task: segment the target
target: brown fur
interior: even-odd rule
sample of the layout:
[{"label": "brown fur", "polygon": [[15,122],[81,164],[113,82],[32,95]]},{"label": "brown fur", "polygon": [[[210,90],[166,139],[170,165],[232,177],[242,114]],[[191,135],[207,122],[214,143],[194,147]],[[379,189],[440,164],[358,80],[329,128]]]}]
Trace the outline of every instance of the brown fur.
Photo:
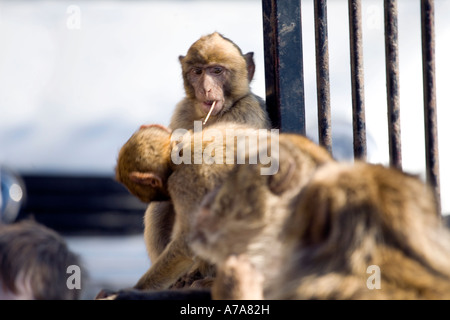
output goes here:
[{"label": "brown fur", "polygon": [[215,300],[264,300],[263,290],[264,292],[265,280],[262,270],[257,270],[248,258],[247,254],[242,254],[238,255],[230,255],[219,265],[217,275],[211,289],[211,298]]},{"label": "brown fur", "polygon": [[[261,128],[270,128],[270,122],[265,109],[265,104],[263,100],[252,93],[249,84],[252,80],[255,68],[252,52],[243,55],[239,47],[230,40],[216,32],[209,35],[203,36],[190,47],[186,56],[179,56],[181,64],[186,97],[177,105],[172,117],[169,127],[173,129],[179,128],[192,129],[194,121],[203,121],[209,110],[209,104],[205,105],[206,101],[217,101],[214,110],[206,125],[210,125],[216,122],[223,122],[227,121],[246,124]],[[221,69],[219,75],[213,72],[217,66]],[[201,71],[201,75],[196,75],[195,70]]]},{"label": "brown fur", "polygon": [[[116,180],[124,184],[129,190],[143,202],[149,202],[155,200],[165,200],[170,199],[167,190],[167,180],[172,171],[170,157],[170,141],[171,131],[159,125],[151,125],[142,128],[126,142],[119,152],[116,170]],[[152,175],[156,176],[154,180],[150,179]],[[150,183],[155,183],[154,187],[151,187]],[[149,141],[153,142],[149,147]]]},{"label": "brown fur", "polygon": [[[252,51],[243,55],[240,48],[230,40],[217,33],[202,37],[190,47],[185,57],[180,56],[186,97],[177,106],[173,114],[169,127],[173,130],[181,128],[186,129],[193,129],[194,120],[200,121],[204,119],[207,112],[203,105],[204,100],[223,100],[224,103],[218,101],[211,116],[205,126],[209,126],[221,122],[241,123],[258,128],[270,128],[270,122],[265,111],[265,104],[262,99],[251,93],[249,85],[253,78],[255,67]],[[145,229],[144,236],[151,261],[155,261],[170,239],[175,212],[171,200],[163,201],[166,194],[162,193],[156,200],[161,202],[153,202],[148,208],[145,214]],[[224,69],[220,75],[207,78],[198,78],[195,84],[192,75],[192,69],[200,67],[204,69],[219,66]],[[146,189],[146,185],[135,186],[135,192],[140,193],[139,189]],[[179,281],[185,283],[191,283],[185,277]],[[142,201],[149,202],[147,198],[138,195]],[[155,150],[162,150],[163,146],[157,146]],[[150,155],[151,160],[155,158]]]},{"label": "brown fur", "polygon": [[[282,231],[280,240],[284,245],[278,270],[273,268],[272,281],[266,289],[255,280],[255,273],[261,272],[246,257],[247,251],[237,258],[229,257],[219,271],[213,294],[213,298],[260,298],[263,291],[265,299],[450,299],[450,234],[437,214],[432,190],[416,177],[383,166],[357,162],[353,165],[330,162],[318,169],[296,199]],[[374,265],[379,267],[381,287],[369,289],[368,282],[373,273],[368,267]],[[271,247],[274,240],[268,238]]]},{"label": "brown fur", "polygon": [[[354,165],[336,164],[329,164],[318,171],[300,195],[296,209],[286,225],[284,240],[288,248],[286,270],[282,271],[273,292],[272,298],[287,299],[450,299],[450,235],[447,229],[442,225],[435,206],[434,197],[430,189],[417,178],[382,166],[358,162]],[[366,269],[372,265],[379,266],[381,275],[381,289],[368,289],[366,282],[370,275]]]},{"label": "brown fur", "polygon": [[159,256],[170,242],[174,224],[175,222],[175,212],[171,201],[153,201],[148,206],[144,216],[144,238],[148,254],[151,262],[156,261]]},{"label": "brown fur", "polygon": [[[264,276],[264,286],[269,285],[273,270],[280,268],[281,255],[284,244],[279,240],[284,223],[291,211],[292,203],[298,194],[318,167],[333,160],[328,152],[303,136],[291,134],[280,134],[279,139],[279,171],[274,175],[261,175],[260,170],[261,165],[244,164],[237,166],[226,181],[218,188],[205,197],[194,221],[194,226],[190,241],[191,247],[198,256],[220,266],[230,263],[230,268],[221,270],[226,273],[230,271],[228,275],[219,274],[222,280],[241,272],[239,269],[231,270],[231,266],[236,265],[236,261],[228,261],[230,256],[245,254],[250,264]],[[229,288],[227,284],[233,285],[234,281],[228,281],[224,284],[213,285],[214,298],[241,298],[246,296],[239,286]],[[236,290],[232,295],[228,292]]]},{"label": "brown fur", "polygon": [[[117,168],[117,180],[124,184],[135,195],[148,202],[161,198],[161,195],[168,195],[173,205],[172,209],[158,203],[156,208],[151,205],[146,213],[145,234],[148,251],[153,263],[149,270],[141,278],[135,287],[139,289],[165,289],[174,284],[177,279],[190,272],[199,271],[203,278],[214,275],[214,268],[201,260],[196,261],[186,241],[188,235],[190,231],[192,216],[205,194],[212,190],[222,182],[235,165],[232,164],[217,164],[174,164],[170,156],[173,148],[181,146],[190,145],[190,158],[194,160],[196,140],[203,142],[201,152],[207,147],[213,146],[224,149],[223,155],[226,155],[226,145],[220,141],[210,141],[206,133],[215,130],[223,133],[224,138],[226,129],[241,129],[241,135],[256,134],[256,130],[246,126],[226,123],[208,127],[201,132],[195,133],[181,143],[170,141],[170,132],[160,126],[148,126],[139,130],[128,140],[119,153]],[[171,225],[174,217],[176,221]]]}]

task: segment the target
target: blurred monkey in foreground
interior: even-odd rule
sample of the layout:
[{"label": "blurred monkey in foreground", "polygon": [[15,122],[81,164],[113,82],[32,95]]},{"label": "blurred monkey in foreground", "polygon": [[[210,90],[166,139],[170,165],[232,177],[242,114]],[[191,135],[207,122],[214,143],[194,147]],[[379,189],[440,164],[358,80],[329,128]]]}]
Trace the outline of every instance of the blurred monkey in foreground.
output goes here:
[{"label": "blurred monkey in foreground", "polygon": [[[292,211],[285,224],[280,241],[285,243],[280,269],[276,270],[269,290],[264,291],[254,274],[257,270],[245,254],[238,257],[230,256],[221,267],[213,292],[213,298],[259,298],[263,296],[268,299],[450,299],[450,234],[437,213],[431,189],[414,176],[379,165],[357,162],[353,165],[349,164],[329,163],[318,170],[301,192]],[[223,294],[226,285],[230,290]]]},{"label": "blurred monkey in foreground", "polygon": [[[257,279],[264,287],[268,288],[273,271],[279,269],[284,245],[280,238],[285,222],[292,210],[293,202],[300,191],[307,183],[317,168],[326,163],[334,161],[330,154],[324,149],[303,136],[291,134],[280,134],[279,139],[279,152],[276,159],[279,163],[279,171],[273,175],[260,175],[261,164],[244,164],[236,166],[224,183],[206,196],[203,201],[200,209],[195,216],[189,242],[194,252],[200,257],[221,267],[230,255],[245,254],[251,263],[263,276]],[[225,285],[213,285],[214,290],[222,292],[214,294],[234,300],[235,296],[228,296],[230,289]],[[248,290],[249,286],[243,286]],[[239,298],[245,299],[245,295]]]}]

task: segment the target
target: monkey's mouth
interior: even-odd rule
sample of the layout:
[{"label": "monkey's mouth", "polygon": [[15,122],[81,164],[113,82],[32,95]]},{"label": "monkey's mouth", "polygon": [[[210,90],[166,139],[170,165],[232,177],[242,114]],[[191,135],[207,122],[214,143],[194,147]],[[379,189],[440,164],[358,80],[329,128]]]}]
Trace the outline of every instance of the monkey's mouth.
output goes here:
[{"label": "monkey's mouth", "polygon": [[221,109],[220,101],[218,100],[205,100],[207,101],[203,101],[202,106],[203,111],[205,114],[209,113],[210,110],[214,103],[215,102],[214,108],[212,111],[211,115],[216,115]]}]

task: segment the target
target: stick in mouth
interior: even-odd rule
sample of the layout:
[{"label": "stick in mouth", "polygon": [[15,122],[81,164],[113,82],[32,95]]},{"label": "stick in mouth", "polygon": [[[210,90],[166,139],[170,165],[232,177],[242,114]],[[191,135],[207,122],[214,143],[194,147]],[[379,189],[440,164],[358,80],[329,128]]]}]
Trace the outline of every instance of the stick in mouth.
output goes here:
[{"label": "stick in mouth", "polygon": [[217,101],[214,101],[211,106],[209,111],[203,123],[203,125],[205,125],[209,118],[215,106],[216,102]]}]

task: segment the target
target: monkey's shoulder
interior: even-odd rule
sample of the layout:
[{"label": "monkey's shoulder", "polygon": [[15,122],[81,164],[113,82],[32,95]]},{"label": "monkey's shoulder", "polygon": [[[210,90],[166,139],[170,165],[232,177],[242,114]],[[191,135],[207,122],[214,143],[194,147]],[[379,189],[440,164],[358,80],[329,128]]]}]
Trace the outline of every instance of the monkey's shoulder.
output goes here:
[{"label": "monkey's shoulder", "polygon": [[180,128],[189,130],[193,128],[194,121],[198,121],[202,119],[203,115],[197,111],[197,108],[194,108],[195,102],[191,99],[187,97],[178,102],[173,113],[171,118],[169,127],[173,130]]},{"label": "monkey's shoulder", "polygon": [[235,103],[228,111],[222,115],[220,121],[226,121],[246,124],[257,127],[257,128],[270,129],[271,125],[264,100],[257,96],[252,93],[250,93],[237,101]]}]

